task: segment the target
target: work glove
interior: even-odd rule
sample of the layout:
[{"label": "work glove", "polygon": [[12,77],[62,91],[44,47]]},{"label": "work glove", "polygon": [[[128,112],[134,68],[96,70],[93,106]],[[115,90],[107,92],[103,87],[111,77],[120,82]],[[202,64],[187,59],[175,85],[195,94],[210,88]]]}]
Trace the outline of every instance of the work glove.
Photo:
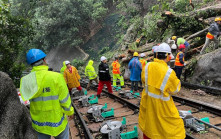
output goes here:
[{"label": "work glove", "polygon": [[184,67],[185,66],[188,64],[184,63]]}]

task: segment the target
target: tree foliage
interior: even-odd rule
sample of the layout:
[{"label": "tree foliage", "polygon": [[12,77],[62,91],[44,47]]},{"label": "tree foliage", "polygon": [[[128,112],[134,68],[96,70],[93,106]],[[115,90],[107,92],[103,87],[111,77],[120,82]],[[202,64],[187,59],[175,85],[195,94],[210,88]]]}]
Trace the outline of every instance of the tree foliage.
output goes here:
[{"label": "tree foliage", "polygon": [[86,61],[82,60],[75,59],[70,63],[77,68],[78,69],[80,69],[78,68],[82,66],[86,63],[84,62]]},{"label": "tree foliage", "polygon": [[8,1],[4,0],[5,1],[0,1],[0,70],[9,74],[10,77],[14,80],[21,75],[21,71],[24,66],[17,61],[17,59],[18,55],[22,48],[21,41],[23,37],[28,36],[28,32],[30,31],[29,25],[30,26],[29,22],[25,19],[21,17],[11,15]]},{"label": "tree foliage", "polygon": [[52,47],[56,47],[66,45],[73,46],[80,45],[83,41],[84,32],[88,32],[89,23],[90,19],[89,13],[89,9],[87,5],[88,4],[81,0],[64,0],[60,2],[60,0],[53,0],[44,5],[40,7],[36,8],[35,17],[33,20],[35,29],[36,35],[34,39],[34,44],[44,46],[46,50]]},{"label": "tree foliage", "polygon": [[94,20],[102,21],[103,17],[107,14],[107,8],[104,7],[107,0],[42,0],[38,1],[28,0],[15,0],[13,3],[13,14],[29,17],[33,25],[35,35],[34,35],[33,39],[29,45],[29,47],[42,48],[40,49],[49,50],[54,47],[65,46],[76,46],[81,45],[90,33],[90,23]]}]

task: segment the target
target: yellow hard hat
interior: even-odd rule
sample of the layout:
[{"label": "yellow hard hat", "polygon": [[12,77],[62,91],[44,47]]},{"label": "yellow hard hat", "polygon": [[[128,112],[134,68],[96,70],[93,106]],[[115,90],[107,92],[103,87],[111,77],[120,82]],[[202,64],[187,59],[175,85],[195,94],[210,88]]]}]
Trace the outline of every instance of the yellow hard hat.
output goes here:
[{"label": "yellow hard hat", "polygon": [[216,16],[215,21],[221,21],[221,17],[217,17]]},{"label": "yellow hard hat", "polygon": [[139,56],[138,53],[139,52],[134,52],[133,56]]},{"label": "yellow hard hat", "polygon": [[172,36],[172,40],[175,40],[177,37],[178,36]]}]

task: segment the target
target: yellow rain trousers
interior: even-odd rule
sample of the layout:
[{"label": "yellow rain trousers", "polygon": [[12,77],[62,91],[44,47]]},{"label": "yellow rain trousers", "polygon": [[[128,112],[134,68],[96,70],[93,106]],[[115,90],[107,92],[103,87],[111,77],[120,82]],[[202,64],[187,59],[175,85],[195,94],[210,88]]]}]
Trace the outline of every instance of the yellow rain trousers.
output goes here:
[{"label": "yellow rain trousers", "polygon": [[89,60],[88,64],[85,68],[85,75],[88,76],[89,79],[92,80],[96,78],[97,76],[97,75],[94,69],[93,65],[93,61],[91,60]]},{"label": "yellow rain trousers", "polygon": [[53,136],[58,136],[61,132],[65,130],[66,126],[68,123],[66,115],[74,115],[74,110],[71,104],[71,100],[69,94],[65,81],[62,75],[59,73],[48,71],[48,66],[41,65],[43,66],[35,66],[30,74],[27,75],[22,78],[20,84],[20,90],[21,96],[24,101],[30,100],[30,112],[32,120],[32,126],[37,132]]},{"label": "yellow rain trousers", "polygon": [[113,71],[112,69],[113,77],[113,86],[116,86],[117,79],[121,80],[120,81],[120,85],[123,86],[124,86],[124,80],[123,76],[120,75],[120,66],[121,66],[117,60],[112,63]]},{"label": "yellow rain trousers", "polygon": [[122,76],[119,74],[113,74],[113,86],[116,86],[117,79],[121,80],[120,81],[120,85],[123,86],[124,86],[124,80],[123,76]]},{"label": "yellow rain trousers", "polygon": [[180,80],[176,76],[175,72],[167,66],[167,64],[163,60],[155,59],[154,58],[154,62],[151,62],[146,65],[144,70],[142,70],[142,81],[146,87],[143,89],[142,96],[140,105],[139,120],[139,126],[142,131],[148,138],[155,139],[185,139],[185,132],[183,120],[180,117],[177,109],[175,105],[171,96],[177,93],[180,89],[181,85]]}]

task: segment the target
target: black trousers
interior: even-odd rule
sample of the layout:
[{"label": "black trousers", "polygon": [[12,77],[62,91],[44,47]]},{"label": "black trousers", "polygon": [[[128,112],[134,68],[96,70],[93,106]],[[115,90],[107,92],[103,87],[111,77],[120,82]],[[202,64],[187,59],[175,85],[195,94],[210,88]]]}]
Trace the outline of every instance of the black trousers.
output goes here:
[{"label": "black trousers", "polygon": [[180,79],[182,72],[184,66],[175,66],[174,71],[175,69],[176,76]]},{"label": "black trousers", "polygon": [[131,90],[133,91],[137,91],[138,89],[138,82],[141,82],[139,81],[131,81]]}]

